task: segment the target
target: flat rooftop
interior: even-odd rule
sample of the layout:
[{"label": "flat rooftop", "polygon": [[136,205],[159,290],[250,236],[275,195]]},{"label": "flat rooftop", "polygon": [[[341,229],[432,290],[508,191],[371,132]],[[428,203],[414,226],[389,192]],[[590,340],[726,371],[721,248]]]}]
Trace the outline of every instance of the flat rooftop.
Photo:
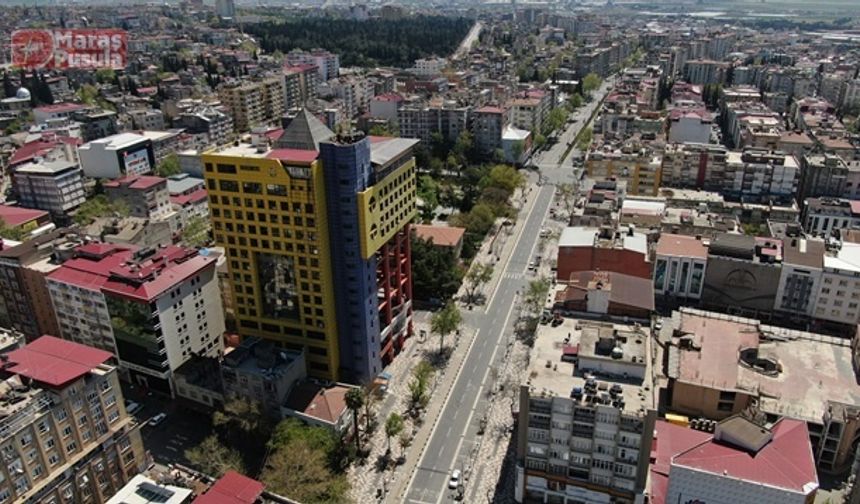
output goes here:
[{"label": "flat rooftop", "polygon": [[[649,328],[630,325],[565,318],[562,324],[555,327],[549,324],[538,326],[530,361],[528,383],[532,395],[540,395],[570,397],[573,387],[584,387],[588,373],[592,374],[598,382],[598,393],[605,392],[614,384],[620,384],[625,405],[624,410],[627,414],[644,413],[655,407],[655,391],[650,355]],[[566,354],[569,358],[582,351],[583,357],[612,359],[608,356],[597,355],[594,350],[599,335],[614,331],[627,336],[627,342],[623,345],[624,359],[630,362],[633,356],[642,357],[646,379],[640,380],[633,378],[625,379],[600,373],[577,369],[575,365],[562,357]]]},{"label": "flat rooftop", "polygon": [[[758,395],[762,412],[820,423],[831,402],[860,406],[860,386],[854,373],[850,340],[829,336],[765,325],[756,320],[688,308],[672,313],[670,328],[675,329],[674,342],[669,351],[668,375],[681,382],[712,389]],[[752,365],[741,356],[744,349],[757,349],[757,361]],[[687,340],[685,350],[678,347],[682,339]]]}]

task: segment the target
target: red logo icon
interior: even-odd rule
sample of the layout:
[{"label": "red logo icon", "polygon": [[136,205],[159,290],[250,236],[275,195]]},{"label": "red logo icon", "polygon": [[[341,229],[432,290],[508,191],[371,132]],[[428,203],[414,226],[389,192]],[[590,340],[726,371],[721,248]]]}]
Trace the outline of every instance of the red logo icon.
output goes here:
[{"label": "red logo icon", "polygon": [[80,68],[93,69],[102,68],[121,69],[126,66],[127,34],[124,30],[106,29],[85,29],[65,30],[61,29],[41,30],[24,29],[13,31],[11,42],[13,65],[27,69],[56,68]]}]

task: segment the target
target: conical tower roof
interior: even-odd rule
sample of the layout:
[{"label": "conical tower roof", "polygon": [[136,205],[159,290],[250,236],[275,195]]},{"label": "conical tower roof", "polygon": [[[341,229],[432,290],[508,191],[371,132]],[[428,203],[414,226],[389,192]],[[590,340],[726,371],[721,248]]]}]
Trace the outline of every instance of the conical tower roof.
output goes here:
[{"label": "conical tower roof", "polygon": [[292,120],[279,138],[275,141],[275,148],[286,149],[319,150],[319,144],[335,136],[335,134],[324,124],[307,110],[303,108],[296,117]]}]

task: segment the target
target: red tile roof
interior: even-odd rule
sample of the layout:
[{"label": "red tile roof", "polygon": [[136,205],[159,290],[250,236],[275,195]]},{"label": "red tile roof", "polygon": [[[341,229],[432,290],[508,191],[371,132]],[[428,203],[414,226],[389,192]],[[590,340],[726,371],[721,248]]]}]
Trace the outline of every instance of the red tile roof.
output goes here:
[{"label": "red tile roof", "polygon": [[710,434],[673,424],[659,418],[655,423],[654,440],[651,447],[650,462],[650,488],[649,495],[651,504],[664,504],[668,487],[670,464],[675,454],[685,451],[711,438]]},{"label": "red tile roof", "polygon": [[196,203],[202,200],[206,199],[208,194],[206,188],[201,188],[190,193],[177,196],[171,196],[170,199],[171,203],[182,206],[184,206],[190,203]]},{"label": "red tile roof", "polygon": [[7,226],[16,227],[31,221],[48,217],[48,212],[44,211],[6,205],[0,205],[0,218]]},{"label": "red tile roof", "polygon": [[318,158],[318,152],[315,150],[293,149],[273,149],[265,156],[270,159],[277,159],[284,162],[291,163],[295,163],[310,164]]},{"label": "red tile roof", "polygon": [[478,113],[497,114],[503,114],[505,110],[499,107],[489,106],[485,106],[475,110],[474,112]]},{"label": "red tile roof", "polygon": [[115,179],[104,184],[104,187],[111,188],[117,188],[121,186],[126,186],[131,189],[145,190],[153,187],[161,183],[166,183],[166,179],[161,177],[145,175],[132,175],[121,178]]},{"label": "red tile roof", "polygon": [[87,374],[93,369],[111,358],[111,353],[69,341],[46,335],[39,338],[22,348],[12,351],[7,354],[9,362],[13,364],[7,371],[53,386],[60,386]]},{"label": "red tile roof", "polygon": [[422,240],[430,240],[433,245],[447,247],[455,247],[462,239],[465,232],[465,228],[456,227],[438,226],[417,224],[412,226],[415,232],[416,237]]},{"label": "red tile roof", "polygon": [[809,440],[809,433],[806,422],[788,418],[782,418],[772,427],[773,439],[755,454],[710,439],[675,456],[672,461],[673,465],[685,467],[725,477],[792,491],[805,493],[809,491],[808,484],[813,483],[817,488],[818,482],[814,459]]},{"label": "red tile roof", "polygon": [[76,249],[76,257],[67,261],[59,268],[48,275],[50,280],[66,283],[91,290],[97,290],[140,301],[150,302],[180,283],[208,267],[214,267],[216,258],[200,256],[196,250],[173,246],[161,247],[153,254],[141,260],[135,260],[133,254],[139,248],[109,244],[89,244]]},{"label": "red tile roof", "polygon": [[349,388],[341,385],[335,385],[328,387],[324,387],[311,382],[304,382],[295,385],[290,392],[285,404],[287,408],[303,413],[308,416],[322,420],[329,423],[335,424],[346,409],[345,395]]},{"label": "red tile roof", "polygon": [[64,103],[59,103],[37,107],[34,111],[44,112],[48,113],[55,112],[68,112],[85,109],[84,105],[76,103],[62,102]]},{"label": "red tile roof", "polygon": [[697,258],[702,259],[707,259],[707,248],[700,239],[696,239],[696,237],[691,236],[662,233],[658,241],[656,251],[657,255]]},{"label": "red tile roof", "polygon": [[387,93],[378,95],[373,98],[374,101],[389,102],[400,102],[404,100],[402,96],[396,93]]},{"label": "red tile roof", "polygon": [[14,152],[9,161],[9,165],[12,166],[33,160],[36,157],[42,156],[55,148],[65,144],[76,146],[82,143],[81,139],[71,137],[43,134],[42,138],[27,143],[23,145]]},{"label": "red tile roof", "polygon": [[260,482],[231,470],[226,473],[212,486],[208,492],[194,500],[194,504],[253,504],[260,496],[264,489],[264,485]]}]

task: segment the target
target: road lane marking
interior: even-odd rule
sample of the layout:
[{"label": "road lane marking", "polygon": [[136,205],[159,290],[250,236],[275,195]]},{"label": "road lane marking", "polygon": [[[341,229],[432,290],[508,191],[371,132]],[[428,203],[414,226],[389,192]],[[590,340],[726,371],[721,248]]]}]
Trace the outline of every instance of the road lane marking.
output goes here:
[{"label": "road lane marking", "polygon": [[[451,465],[448,469],[448,474],[452,471],[458,460],[461,448],[466,436],[465,435],[470,425],[478,403],[484,391],[485,384],[489,375],[490,370],[494,362],[499,349],[504,343],[502,340],[498,340],[496,345],[484,372],[478,392],[475,396],[469,415],[463,427],[463,432],[457,445]],[[501,333],[504,334],[509,324],[511,316],[514,310],[515,303],[511,303],[506,317],[503,323]],[[445,494],[444,489],[439,495],[436,504],[440,503]]]}]

